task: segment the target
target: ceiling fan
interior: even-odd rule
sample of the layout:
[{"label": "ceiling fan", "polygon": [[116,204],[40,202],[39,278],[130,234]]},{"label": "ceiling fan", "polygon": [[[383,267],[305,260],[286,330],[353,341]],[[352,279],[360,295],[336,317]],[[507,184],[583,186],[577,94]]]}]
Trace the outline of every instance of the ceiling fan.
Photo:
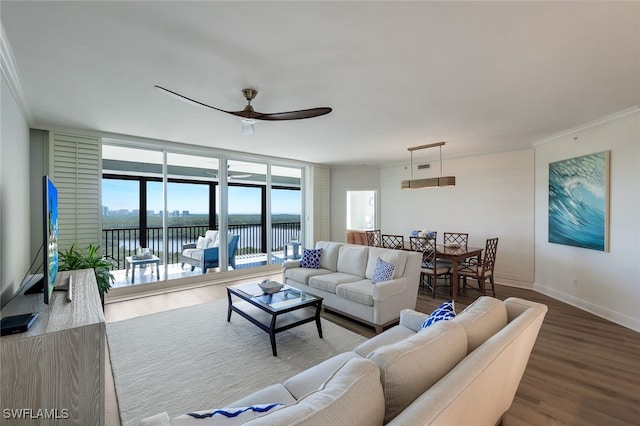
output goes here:
[{"label": "ceiling fan", "polygon": [[200,102],[155,84],[155,87],[181,100],[201,106],[237,116],[242,117],[243,127],[241,133],[244,135],[249,135],[254,133],[253,125],[256,120],[273,121],[296,120],[317,117],[330,113],[333,108],[325,107],[321,107],[294,111],[273,113],[263,113],[255,111],[250,102],[256,97],[257,93],[256,89],[243,89],[242,92],[247,102],[243,110],[237,111],[230,111],[219,108]]}]

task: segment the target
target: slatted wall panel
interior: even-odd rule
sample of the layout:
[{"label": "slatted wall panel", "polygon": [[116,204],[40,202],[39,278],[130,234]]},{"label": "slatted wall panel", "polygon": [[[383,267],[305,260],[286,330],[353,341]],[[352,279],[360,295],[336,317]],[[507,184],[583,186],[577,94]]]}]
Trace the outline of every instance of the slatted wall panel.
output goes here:
[{"label": "slatted wall panel", "polygon": [[59,215],[58,222],[59,249],[63,250],[69,247],[74,243],[80,248],[84,248],[90,244],[100,245],[100,187],[101,183],[100,166],[100,142],[98,138],[60,133],[51,133],[50,138],[50,175],[58,190]]},{"label": "slatted wall panel", "polygon": [[330,168],[323,166],[313,166],[312,171],[313,205],[313,229],[312,242],[314,246],[316,241],[326,241],[330,240]]}]

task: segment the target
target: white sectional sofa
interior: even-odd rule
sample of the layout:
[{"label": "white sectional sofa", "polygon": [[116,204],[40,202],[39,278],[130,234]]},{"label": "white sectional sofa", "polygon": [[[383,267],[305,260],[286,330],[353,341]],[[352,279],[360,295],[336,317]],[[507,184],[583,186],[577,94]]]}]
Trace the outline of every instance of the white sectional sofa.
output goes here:
[{"label": "white sectional sofa", "polygon": [[[513,400],[547,310],[545,305],[511,297],[504,302],[484,295],[453,319],[439,322],[425,329],[419,328],[428,315],[407,309],[402,312],[399,324],[361,344],[352,351],[340,354],[294,376],[284,382],[264,388],[233,403],[228,407],[244,407],[279,404],[265,413],[248,413],[248,418],[233,424],[262,425],[351,425],[463,425],[492,426],[500,422]],[[141,425],[204,426],[211,424],[228,424],[224,418],[221,423],[210,423],[213,418],[197,419],[187,413],[170,420],[165,412],[141,421]],[[210,411],[197,412],[206,416]]]},{"label": "white sectional sofa", "polygon": [[[315,249],[322,249],[319,268],[300,268],[301,259],[283,262],[283,282],[301,290],[324,298],[323,306],[373,326],[379,334],[384,327],[397,322],[401,310],[415,308],[419,283],[420,269],[422,258],[421,253],[323,241],[318,241]],[[372,281],[378,257],[395,265],[392,279],[373,285]]]}]

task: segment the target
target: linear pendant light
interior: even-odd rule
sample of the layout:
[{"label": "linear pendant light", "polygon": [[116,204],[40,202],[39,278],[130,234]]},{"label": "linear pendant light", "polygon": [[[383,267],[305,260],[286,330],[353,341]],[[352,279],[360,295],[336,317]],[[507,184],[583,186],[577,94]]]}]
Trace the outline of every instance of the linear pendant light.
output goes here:
[{"label": "linear pendant light", "polygon": [[[433,187],[438,187],[455,186],[455,176],[442,176],[442,147],[446,142],[438,142],[431,144],[407,148],[411,152],[410,169],[411,180],[401,180],[401,189],[415,189]],[[413,179],[413,151],[430,148],[439,146],[440,154],[440,177],[418,179]]]}]

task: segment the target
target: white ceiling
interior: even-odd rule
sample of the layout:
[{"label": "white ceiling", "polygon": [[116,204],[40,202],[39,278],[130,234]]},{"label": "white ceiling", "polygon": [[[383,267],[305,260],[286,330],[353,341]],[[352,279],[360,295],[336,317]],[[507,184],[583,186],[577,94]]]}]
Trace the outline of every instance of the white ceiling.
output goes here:
[{"label": "white ceiling", "polygon": [[[408,147],[445,140],[444,158],[524,148],[541,139],[640,104],[640,2],[265,2],[118,2],[1,1],[1,19],[24,93],[33,126],[61,126],[125,134],[329,164],[370,164],[408,160]],[[299,121],[257,122],[254,136],[240,136],[240,118],[181,102],[154,89],[155,83],[221,109],[240,110],[246,105],[240,90],[248,86],[260,92],[252,104],[260,112],[276,112],[327,106],[334,108],[330,115]]]}]

